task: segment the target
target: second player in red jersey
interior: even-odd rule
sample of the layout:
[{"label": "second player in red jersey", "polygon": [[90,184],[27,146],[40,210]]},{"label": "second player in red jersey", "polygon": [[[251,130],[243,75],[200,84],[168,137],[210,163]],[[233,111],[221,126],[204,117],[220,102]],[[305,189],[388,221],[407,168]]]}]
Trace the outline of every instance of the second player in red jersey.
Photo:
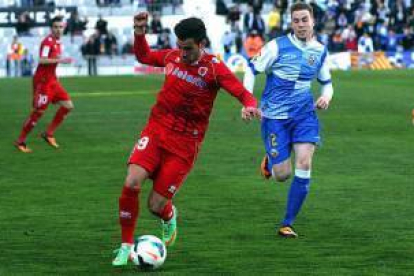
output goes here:
[{"label": "second player in red jersey", "polygon": [[116,257],[113,261],[113,266],[122,266],[127,264],[129,255],[132,248],[136,221],[139,215],[140,192],[142,184],[148,178],[153,179],[153,186],[148,199],[148,206],[151,212],[162,219],[162,240],[168,246],[174,245],[177,234],[176,220],[178,211],[172,203],[172,199],[179,189],[193,166],[208,126],[210,114],[219,89],[223,88],[242,103],[242,118],[246,120],[260,116],[256,100],[243,86],[233,73],[220,60],[204,51],[204,45],[206,37],[206,31],[204,23],[199,18],[188,18],[181,21],[175,26],[174,31],[178,39],[177,43],[178,49],[151,51],[145,38],[145,27],[147,23],[147,13],[139,13],[134,19],[135,38],[134,49],[138,61],[145,64],[165,68],[165,79],[164,84],[157,96],[156,102],[152,109],[148,122],[132,152],[128,164],[128,174],[119,201],[119,217],[122,235],[122,243]]},{"label": "second player in red jersey", "polygon": [[56,74],[56,68],[59,63],[71,63],[71,58],[61,58],[62,51],[60,39],[63,33],[63,22],[61,17],[56,17],[51,20],[51,34],[42,41],[40,48],[39,64],[33,78],[33,109],[29,117],[24,123],[23,128],[19,137],[14,145],[21,151],[27,153],[32,151],[26,146],[26,139],[28,135],[40,119],[50,103],[57,104],[60,106],[54,118],[48,127],[46,131],[41,134],[42,138],[52,147],[59,148],[54,136],[55,129],[60,125],[67,115],[73,108],[73,104],[68,94],[58,81]]}]

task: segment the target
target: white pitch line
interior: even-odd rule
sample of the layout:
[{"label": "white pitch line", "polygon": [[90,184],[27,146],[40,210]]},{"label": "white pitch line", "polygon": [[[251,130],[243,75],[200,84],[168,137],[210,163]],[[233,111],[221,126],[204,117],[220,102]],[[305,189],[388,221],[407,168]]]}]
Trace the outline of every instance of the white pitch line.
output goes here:
[{"label": "white pitch line", "polygon": [[130,95],[143,95],[154,94],[156,93],[155,89],[154,91],[144,90],[145,91],[140,90],[142,91],[123,91],[103,92],[76,92],[70,93],[70,96],[77,98],[80,97],[112,97]]}]

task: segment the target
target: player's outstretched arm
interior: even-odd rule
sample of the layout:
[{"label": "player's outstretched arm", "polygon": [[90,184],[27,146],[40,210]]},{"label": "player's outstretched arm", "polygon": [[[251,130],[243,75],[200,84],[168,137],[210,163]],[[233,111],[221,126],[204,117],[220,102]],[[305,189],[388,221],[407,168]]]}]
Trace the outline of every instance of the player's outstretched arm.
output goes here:
[{"label": "player's outstretched arm", "polygon": [[67,64],[72,63],[72,58],[45,58],[43,57],[39,59],[39,64],[54,64],[58,63]]},{"label": "player's outstretched arm", "polygon": [[142,12],[134,16],[134,32],[135,36],[134,45],[134,52],[136,57],[139,62],[145,64],[154,66],[161,67],[165,66],[165,56],[173,50],[152,51],[149,46],[145,37],[146,30],[148,23],[148,12]]},{"label": "player's outstretched arm", "polygon": [[248,91],[234,74],[230,71],[226,65],[221,62],[215,62],[216,70],[216,77],[219,85],[233,96],[237,98],[242,105],[244,106],[241,111],[242,119],[248,121],[255,117],[260,118],[261,114],[259,109],[257,107],[257,101],[253,95]]}]

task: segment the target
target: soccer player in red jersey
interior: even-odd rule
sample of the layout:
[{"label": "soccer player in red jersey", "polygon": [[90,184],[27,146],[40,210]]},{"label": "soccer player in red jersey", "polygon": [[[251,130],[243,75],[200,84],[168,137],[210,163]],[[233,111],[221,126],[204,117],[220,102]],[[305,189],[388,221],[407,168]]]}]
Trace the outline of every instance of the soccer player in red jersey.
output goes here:
[{"label": "soccer player in red jersey", "polygon": [[71,58],[61,58],[61,44],[59,40],[63,33],[64,26],[62,17],[56,16],[51,21],[51,34],[42,41],[40,48],[40,55],[39,64],[36,70],[33,80],[33,109],[30,115],[27,119],[24,124],[19,138],[15,141],[15,145],[20,152],[28,153],[32,151],[26,144],[26,139],[28,135],[42,116],[50,103],[56,104],[60,105],[53,120],[48,127],[46,131],[41,134],[41,137],[51,146],[55,148],[59,147],[54,137],[54,133],[56,129],[62,122],[70,111],[74,108],[73,104],[68,94],[58,81],[56,74],[56,68],[59,63],[71,63]]},{"label": "soccer player in red jersey", "polygon": [[122,235],[122,243],[113,262],[113,266],[123,266],[127,264],[134,240],[135,225],[139,215],[140,195],[141,187],[144,181],[149,178],[153,180],[153,186],[148,198],[148,209],[162,220],[162,240],[168,247],[174,244],[177,234],[176,219],[178,210],[173,206],[172,199],[179,189],[194,164],[209,123],[209,118],[218,90],[222,88],[238,99],[243,104],[242,113],[242,119],[247,120],[260,116],[260,112],[257,108],[257,101],[226,66],[214,56],[206,53],[203,48],[206,40],[206,29],[203,21],[197,18],[188,18],[181,21],[175,26],[174,31],[178,39],[177,43],[178,49],[171,49],[155,51],[150,50],[145,37],[145,27],[147,23],[147,13],[140,13],[134,17],[135,40],[134,45],[135,54],[139,62],[158,67],[165,67],[165,79],[164,84],[157,96],[156,102],[152,109],[148,122],[132,152],[128,162],[128,172],[119,201],[119,218]]}]

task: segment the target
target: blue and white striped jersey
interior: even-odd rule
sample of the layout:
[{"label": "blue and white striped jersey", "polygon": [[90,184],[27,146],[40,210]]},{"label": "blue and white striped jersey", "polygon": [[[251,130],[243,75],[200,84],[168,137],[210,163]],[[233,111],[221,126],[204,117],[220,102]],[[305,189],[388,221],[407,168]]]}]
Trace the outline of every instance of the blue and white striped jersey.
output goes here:
[{"label": "blue and white striped jersey", "polygon": [[260,53],[250,61],[249,66],[255,75],[263,72],[267,75],[265,88],[261,100],[261,105],[262,115],[267,118],[274,119],[285,119],[299,116],[314,110],[313,97],[311,91],[311,82],[316,78],[322,84],[329,84],[331,81],[331,76],[327,59],[328,52],[325,46],[315,40],[305,43],[299,40],[294,35],[290,34],[272,40],[263,47]]}]

